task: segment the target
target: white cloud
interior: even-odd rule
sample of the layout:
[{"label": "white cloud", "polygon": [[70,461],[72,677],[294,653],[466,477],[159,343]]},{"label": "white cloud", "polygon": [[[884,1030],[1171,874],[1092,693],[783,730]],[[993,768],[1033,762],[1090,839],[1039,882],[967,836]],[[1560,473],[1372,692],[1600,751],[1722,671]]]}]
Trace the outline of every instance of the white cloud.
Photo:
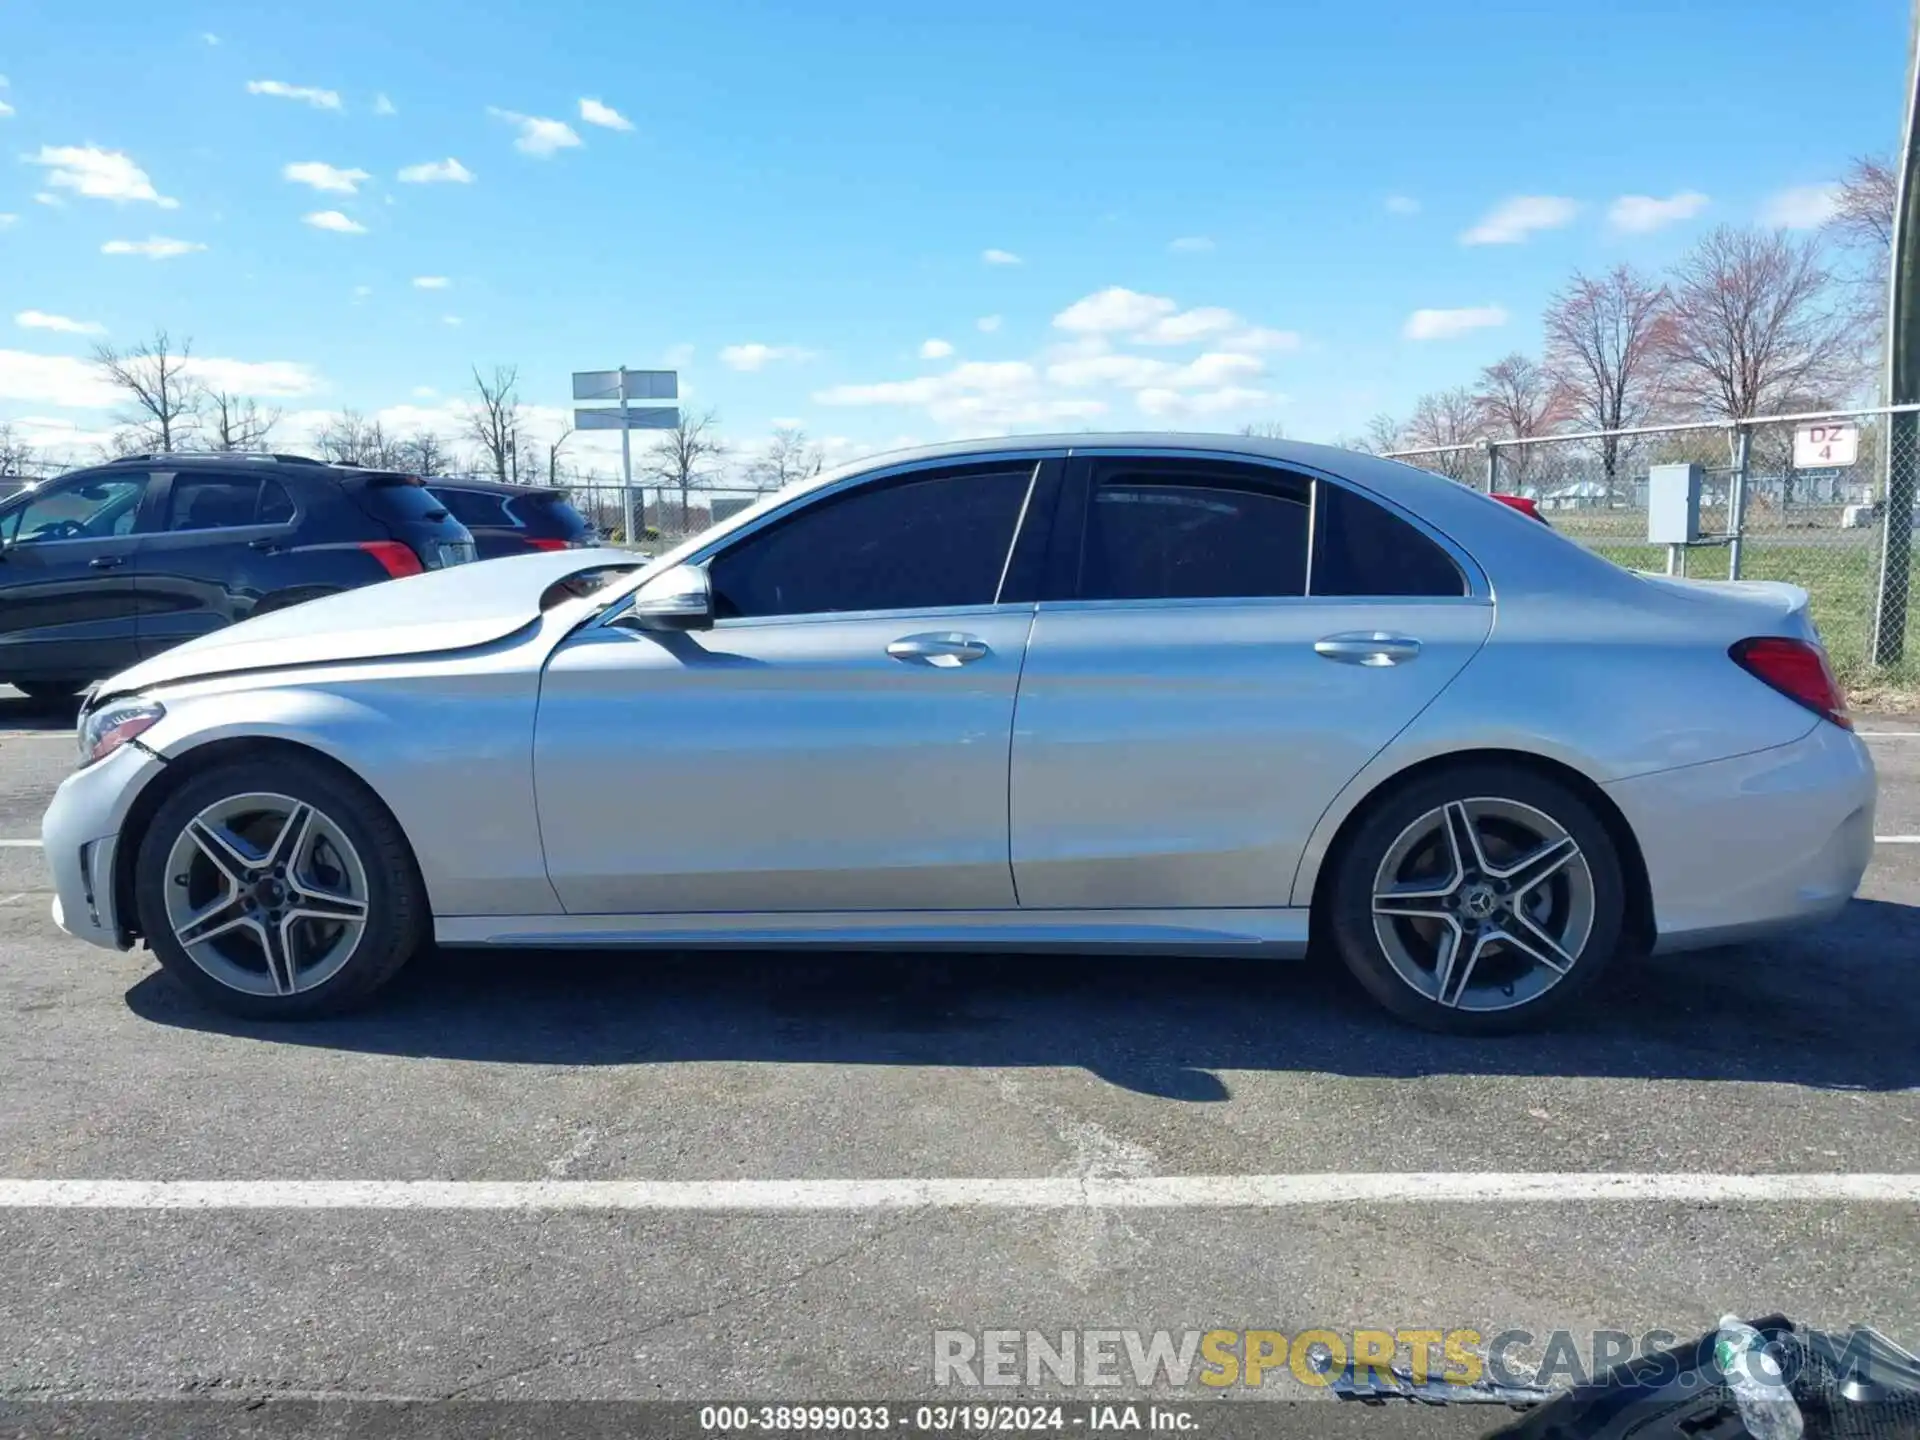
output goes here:
[{"label": "white cloud", "polygon": [[440,290],[448,288],[451,283],[448,277],[440,276],[419,276],[413,278],[412,285],[416,288],[431,290]]},{"label": "white cloud", "polygon": [[1217,307],[1202,307],[1162,316],[1140,331],[1135,338],[1140,343],[1158,345],[1179,345],[1193,343],[1209,336],[1244,327],[1244,321],[1233,311]]},{"label": "white cloud", "polygon": [[302,217],[304,223],[315,228],[343,234],[366,234],[366,227],[338,210],[327,210],[310,213]]},{"label": "white cloud", "polygon": [[403,167],[398,173],[398,179],[405,183],[471,183],[475,178],[472,172],[452,156],[440,161],[420,163]]},{"label": "white cloud", "polygon": [[352,293],[356,300],[363,299],[369,296],[373,293],[373,287],[363,284],[354,286]]},{"label": "white cloud", "polygon": [[438,394],[437,388],[429,385],[414,386],[410,393],[415,398],[423,398],[428,399],[435,398]]},{"label": "white cloud", "polygon": [[216,34],[212,32],[202,32],[200,37],[205,44],[209,46],[218,46],[221,42],[221,38]]},{"label": "white cloud", "polygon": [[68,190],[85,197],[122,202],[140,201],[153,203],[164,209],[178,208],[177,200],[158,194],[147,174],[126,153],[89,146],[42,146],[37,154],[26,157],[27,161],[47,168],[47,183],[54,191]]},{"label": "white cloud", "polygon": [[995,333],[1002,327],[1003,317],[997,314],[980,317],[976,322],[976,328],[983,333]]},{"label": "white cloud", "polygon": [[1694,216],[1707,206],[1710,198],[1701,192],[1687,191],[1664,198],[1640,195],[1619,196],[1609,207],[1607,217],[1611,229],[1622,233],[1648,233]]},{"label": "white cloud", "polygon": [[996,248],[988,248],[982,252],[981,258],[984,263],[992,265],[1019,265],[1024,263],[1020,256],[1007,250]]},{"label": "white cloud", "polygon": [[1534,231],[1558,228],[1568,225],[1578,212],[1579,205],[1571,199],[1551,196],[1518,196],[1503,201],[1460,237],[1461,244],[1472,245],[1521,243]]},{"label": "white cloud", "polygon": [[952,356],[955,348],[949,341],[937,338],[930,338],[922,343],[919,349],[919,356],[924,359],[940,359]]},{"label": "white cloud", "polygon": [[1052,323],[1056,328],[1079,334],[1101,334],[1139,331],[1179,309],[1172,299],[1144,294],[1120,287],[1110,287],[1073,303],[1054,317]]},{"label": "white cloud", "polygon": [[630,131],[634,128],[631,122],[615,109],[594,98],[582,98],[579,102],[579,116],[583,122],[619,131]]},{"label": "white cloud", "polygon": [[1417,214],[1421,209],[1421,203],[1415,198],[1400,194],[1391,194],[1384,199],[1384,207],[1389,213],[1403,216]]},{"label": "white cloud", "polygon": [[34,202],[53,208],[64,208],[66,203],[59,195],[45,191],[38,191],[33,196]]},{"label": "white cloud", "polygon": [[5,229],[17,223],[19,216],[13,213],[0,212],[0,230]]},{"label": "white cloud", "polygon": [[1763,224],[1794,230],[1816,229],[1831,219],[1837,208],[1841,190],[1838,184],[1828,183],[1787,188],[1770,196],[1763,205],[1760,218]]},{"label": "white cloud", "polygon": [[1506,323],[1509,314],[1499,305],[1453,309],[1420,309],[1413,312],[1406,321],[1403,332],[1405,338],[1417,341],[1453,338],[1476,329],[1500,327]]},{"label": "white cloud", "polygon": [[77,335],[98,335],[106,333],[106,327],[96,322],[82,322],[63,316],[29,309],[18,313],[14,316],[15,323],[23,328],[44,330]]},{"label": "white cloud", "polygon": [[16,114],[15,108],[7,102],[0,100],[0,118],[10,117]]},{"label": "white cloud", "polygon": [[797,346],[778,346],[755,342],[724,346],[718,353],[723,364],[734,370],[747,372],[758,371],[771,362],[787,360],[803,360],[811,357],[811,352]]},{"label": "white cloud", "polygon": [[1222,336],[1221,343],[1228,349],[1246,351],[1291,351],[1299,349],[1303,342],[1300,332],[1253,326]]},{"label": "white cloud", "polygon": [[1175,253],[1204,253],[1216,249],[1215,242],[1208,236],[1185,236],[1169,241],[1168,250]]},{"label": "white cloud", "polygon": [[247,81],[246,88],[249,93],[303,101],[317,108],[337,111],[341,109],[341,98],[335,91],[313,87],[290,85],[280,80]]},{"label": "white cloud", "polygon": [[373,113],[377,116],[391,116],[397,114],[397,107],[386,94],[383,92],[376,95],[372,108]]},{"label": "white cloud", "polygon": [[155,260],[164,260],[207,249],[206,244],[159,236],[151,236],[144,241],[122,240],[111,240],[101,245],[101,253],[109,255],[140,255]]},{"label": "white cloud", "polygon": [[371,178],[368,172],[357,169],[342,169],[323,162],[296,162],[287,164],[283,169],[283,178],[291,182],[308,185],[316,190],[333,193],[356,194],[360,183]]},{"label": "white cloud", "polygon": [[1136,396],[1136,404],[1142,413],[1155,418],[1198,417],[1215,417],[1272,403],[1277,397],[1265,390],[1248,387],[1229,386],[1190,394],[1168,389],[1145,389]]},{"label": "white cloud", "polygon": [[73,408],[107,408],[119,402],[118,390],[104,381],[97,368],[89,361],[69,356],[44,355],[21,351],[0,349],[0,400],[48,404]]},{"label": "white cloud", "polygon": [[577,133],[566,123],[556,119],[531,116],[490,106],[488,113],[517,127],[520,132],[514,143],[516,148],[524,153],[544,158],[564,149],[581,146],[583,142]]},{"label": "white cloud", "polygon": [[1055,361],[1046,368],[1047,380],[1072,390],[1110,385],[1125,389],[1159,388],[1179,391],[1218,387],[1236,379],[1249,378],[1264,372],[1264,363],[1255,356],[1230,352],[1207,352],[1184,365],[1145,356],[1121,353],[1101,354]]},{"label": "white cloud", "polygon": [[318,389],[319,379],[311,367],[300,363],[285,361],[250,362],[228,358],[195,356],[184,361],[184,369],[194,378],[211,389],[239,395],[282,398],[302,396]]},{"label": "white cloud", "polygon": [[458,327],[463,324],[462,317],[449,314],[441,316],[443,324],[452,327]]}]

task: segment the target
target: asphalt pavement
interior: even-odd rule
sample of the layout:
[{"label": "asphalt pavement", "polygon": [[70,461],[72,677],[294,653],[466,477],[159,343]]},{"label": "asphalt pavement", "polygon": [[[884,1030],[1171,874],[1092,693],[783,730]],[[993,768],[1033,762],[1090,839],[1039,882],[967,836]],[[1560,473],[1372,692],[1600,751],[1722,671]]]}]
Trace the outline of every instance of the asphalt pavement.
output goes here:
[{"label": "asphalt pavement", "polygon": [[[1443,1039],[1396,1027],[1333,967],[1307,963],[1094,958],[447,953],[416,963],[372,1011],[324,1024],[254,1026],[197,1009],[149,960],[80,946],[53,928],[38,850],[0,844],[0,1181],[302,1182],[374,1182],[381,1204],[245,1209],[217,1186],[207,1207],[0,1208],[0,1401],[336,1397],[781,1399],[932,1396],[934,1331],[1441,1329],[1698,1333],[1728,1309],[1842,1327],[1859,1320],[1920,1346],[1920,1215],[1911,1199],[1581,1198],[1593,1176],[1920,1175],[1920,845],[1888,840],[1849,911],[1829,927],[1763,944],[1632,964],[1563,1029],[1494,1041]],[[1356,1172],[1576,1176],[1550,1201],[1420,1196],[1227,1207],[1188,1202],[1066,1205],[900,1203],[905,1182],[1329,1175]],[[73,753],[68,728],[0,695],[0,840],[28,840]],[[543,1203],[484,1208],[484,1182],[719,1182],[712,1199],[598,1209]],[[1881,771],[1880,834],[1920,837],[1920,720],[1861,718]],[[782,1195],[844,1195],[831,1203],[742,1205],[746,1181],[793,1182]],[[414,1202],[407,1181],[469,1182],[458,1202]]]}]

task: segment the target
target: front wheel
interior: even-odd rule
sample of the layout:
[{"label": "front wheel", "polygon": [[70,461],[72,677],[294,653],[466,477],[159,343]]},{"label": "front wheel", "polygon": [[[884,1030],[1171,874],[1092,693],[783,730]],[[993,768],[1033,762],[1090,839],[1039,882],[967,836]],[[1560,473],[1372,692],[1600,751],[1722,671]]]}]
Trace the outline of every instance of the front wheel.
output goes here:
[{"label": "front wheel", "polygon": [[317,762],[295,758],[219,765],[190,780],[162,806],[144,837],[136,862],[136,905],[144,935],[163,967],[203,1001],[228,1012],[258,1019],[297,1019],[339,1012],[362,1001],[393,977],[427,937],[428,908],[412,855],[398,824],[364,785]]},{"label": "front wheel", "polygon": [[1368,815],[1336,863],[1329,916],[1340,957],[1368,991],[1396,1016],[1432,1030],[1484,1034],[1522,1029],[1544,1022],[1592,987],[1621,944],[1625,896],[1621,865],[1609,833],[1590,805],[1562,783],[1523,768],[1476,763],[1420,778],[1391,795]]}]

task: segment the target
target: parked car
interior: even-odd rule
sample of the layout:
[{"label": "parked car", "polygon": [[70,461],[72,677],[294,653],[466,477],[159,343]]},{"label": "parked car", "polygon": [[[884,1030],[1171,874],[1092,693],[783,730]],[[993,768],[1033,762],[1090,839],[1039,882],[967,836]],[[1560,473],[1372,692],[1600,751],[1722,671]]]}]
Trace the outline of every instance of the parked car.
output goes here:
[{"label": "parked car", "polygon": [[1541,510],[1536,500],[1530,497],[1508,493],[1494,492],[1491,498],[1516,510],[1544,524],[1550,524]]},{"label": "parked car", "polygon": [[62,784],[43,822],[59,925],[101,947],[145,940],[169,972],[210,1003],[260,1018],[317,1015],[368,997],[424,945],[946,947],[1297,956],[1321,940],[1392,1013],[1440,1029],[1477,1032],[1540,1022],[1601,983],[1617,953],[1711,946],[1836,913],[1858,884],[1873,849],[1874,770],[1822,654],[1803,590],[1775,583],[1699,583],[1630,573],[1467,487],[1387,459],[1255,438],[1076,435],[935,446],[831,473],[764,500],[641,568],[624,551],[564,551],[425,575],[250,621],[146,661],[99,687],[79,721],[80,768]]},{"label": "parked car", "polygon": [[473,538],[413,476],[333,466],[291,455],[136,455],[73,472],[0,500],[0,680],[40,699],[69,695],[148,656],[234,623],[312,599],[474,559]]},{"label": "parked car", "polygon": [[428,483],[431,493],[473,534],[479,558],[489,559],[535,551],[597,546],[599,538],[591,526],[570,503],[564,492],[550,488],[521,486],[488,481],[432,479]]}]

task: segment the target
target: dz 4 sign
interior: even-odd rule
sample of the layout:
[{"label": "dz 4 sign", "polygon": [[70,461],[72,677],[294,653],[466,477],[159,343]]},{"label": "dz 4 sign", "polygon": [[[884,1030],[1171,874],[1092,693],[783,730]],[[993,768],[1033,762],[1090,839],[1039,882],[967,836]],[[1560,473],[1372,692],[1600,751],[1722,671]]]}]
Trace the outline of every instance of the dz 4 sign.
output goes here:
[{"label": "dz 4 sign", "polygon": [[1799,426],[1794,433],[1793,464],[1795,469],[1849,468],[1857,462],[1859,449],[1858,425],[1848,420]]}]

